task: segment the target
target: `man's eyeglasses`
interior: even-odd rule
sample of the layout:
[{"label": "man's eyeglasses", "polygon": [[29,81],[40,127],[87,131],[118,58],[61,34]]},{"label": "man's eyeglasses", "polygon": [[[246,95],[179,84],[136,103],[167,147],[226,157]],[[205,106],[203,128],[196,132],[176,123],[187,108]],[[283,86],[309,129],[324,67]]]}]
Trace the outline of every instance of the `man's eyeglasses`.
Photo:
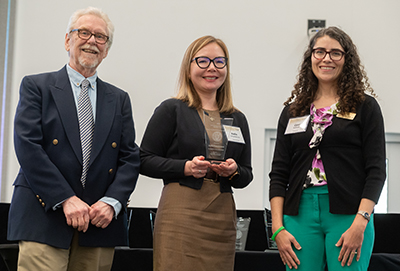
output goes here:
[{"label": "man's eyeglasses", "polygon": [[109,37],[103,34],[99,33],[93,33],[88,30],[84,29],[74,29],[69,32],[71,33],[77,31],[78,33],[78,37],[84,40],[89,40],[93,35],[97,44],[104,44],[108,41]]},{"label": "man's eyeglasses", "polygon": [[220,69],[224,68],[227,64],[228,58],[224,57],[217,57],[213,59],[211,59],[207,57],[204,57],[200,56],[202,57],[197,57],[192,60],[192,62],[195,60],[199,68],[204,69],[208,68],[210,66],[211,62],[214,64],[215,68]]},{"label": "man's eyeglasses", "polygon": [[317,49],[313,49],[312,52],[313,56],[318,60],[321,60],[325,58],[326,54],[329,54],[331,60],[334,61],[340,61],[343,57],[345,54],[346,53],[338,49],[335,49],[328,52],[323,48],[315,48]]}]

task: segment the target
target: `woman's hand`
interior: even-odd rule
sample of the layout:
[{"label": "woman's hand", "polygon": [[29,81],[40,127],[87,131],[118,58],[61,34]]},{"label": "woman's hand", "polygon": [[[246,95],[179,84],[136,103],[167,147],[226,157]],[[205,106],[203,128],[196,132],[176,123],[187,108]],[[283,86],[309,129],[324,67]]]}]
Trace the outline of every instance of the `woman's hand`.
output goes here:
[{"label": "woman's hand", "polygon": [[229,158],[224,162],[219,163],[221,164],[214,164],[212,163],[210,164],[210,168],[220,176],[224,177],[228,177],[235,173],[238,167],[234,159]]},{"label": "woman's hand", "polygon": [[298,250],[302,249],[301,248],[300,244],[296,241],[295,237],[286,230],[281,230],[275,238],[276,243],[278,247],[279,253],[283,263],[289,267],[290,269],[294,268],[297,269],[300,262],[292,248],[292,244]]},{"label": "woman's hand", "polygon": [[[336,244],[337,247],[342,247],[340,251],[338,259],[343,267],[347,264],[349,267],[355,257],[358,262],[361,255],[361,247],[363,242],[364,236],[364,232],[368,222],[365,218],[357,214],[355,217],[353,222],[349,229],[344,232],[339,240]],[[362,198],[359,206],[359,210],[363,210],[371,214],[376,203],[374,201],[364,198]]]},{"label": "woman's hand", "polygon": [[196,178],[201,178],[205,176],[209,167],[210,167],[210,163],[209,161],[205,161],[205,157],[203,156],[195,156],[192,160],[185,163],[185,167],[184,172],[185,176],[193,176]]},{"label": "woman's hand", "polygon": [[336,244],[337,247],[342,247],[340,251],[338,259],[341,263],[342,267],[346,265],[350,266],[355,257],[358,262],[361,255],[361,249],[364,236],[364,232],[367,222],[364,218],[359,219],[355,219],[355,220],[349,229],[344,232],[339,240]]}]

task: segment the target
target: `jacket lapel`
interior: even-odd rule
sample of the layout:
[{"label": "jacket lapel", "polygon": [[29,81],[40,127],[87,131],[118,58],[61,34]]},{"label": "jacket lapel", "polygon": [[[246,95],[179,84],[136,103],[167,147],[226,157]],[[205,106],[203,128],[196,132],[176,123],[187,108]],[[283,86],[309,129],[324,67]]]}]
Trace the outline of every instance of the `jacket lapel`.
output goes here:
[{"label": "jacket lapel", "polygon": [[64,128],[65,132],[75,154],[80,162],[82,162],[81,146],[80,143],[79,126],[75,103],[69,79],[67,73],[65,65],[64,68],[59,71],[58,70],[57,79],[54,86],[50,86],[50,89],[60,116],[62,124]]},{"label": "jacket lapel", "polygon": [[115,95],[109,87],[102,81],[98,77],[97,82],[97,95],[96,116],[94,134],[90,161],[90,165],[94,161],[99,154],[103,147],[111,129],[115,117],[116,99]]}]

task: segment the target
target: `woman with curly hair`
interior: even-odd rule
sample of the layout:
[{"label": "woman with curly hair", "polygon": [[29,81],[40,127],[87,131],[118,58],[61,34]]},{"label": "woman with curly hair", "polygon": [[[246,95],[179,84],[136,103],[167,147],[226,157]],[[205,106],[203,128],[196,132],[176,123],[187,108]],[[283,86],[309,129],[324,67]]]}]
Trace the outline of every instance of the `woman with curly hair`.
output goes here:
[{"label": "woman with curly hair", "polygon": [[342,270],[345,265],[347,270],[367,270],[374,243],[373,210],[379,198],[386,177],[384,124],[382,114],[359,57],[356,48],[351,39],[345,32],[336,27],[330,27],[320,31],[311,39],[303,60],[297,82],[281,114],[278,125],[275,150],[270,177],[269,195],[271,204],[273,239],[277,244],[281,258],[287,269],[323,271],[327,264],[329,271]]}]

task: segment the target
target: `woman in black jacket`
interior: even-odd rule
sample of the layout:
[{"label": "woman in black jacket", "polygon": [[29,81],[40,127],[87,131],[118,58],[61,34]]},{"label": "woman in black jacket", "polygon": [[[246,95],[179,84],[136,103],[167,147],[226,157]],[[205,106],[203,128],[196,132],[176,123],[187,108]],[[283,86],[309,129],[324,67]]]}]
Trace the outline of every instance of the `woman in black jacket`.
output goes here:
[{"label": "woman in black jacket", "polygon": [[342,270],[342,266],[348,265],[349,270],[367,270],[373,246],[374,232],[372,218],[373,209],[379,198],[385,179],[385,141],[383,119],[378,103],[366,91],[375,96],[362,65],[355,46],[348,35],[336,27],[329,27],[318,32],[311,40],[305,53],[299,76],[291,96],[286,102],[278,124],[277,139],[270,177],[270,197],[274,237],[283,262],[289,269],[295,268],[299,270],[324,270],[326,263],[329,270]]},{"label": "woman in black jacket", "polygon": [[[154,178],[163,178],[164,186],[158,208],[155,222],[153,246],[154,250],[154,270],[180,271],[195,270],[214,270],[229,271],[233,270],[235,250],[236,228],[236,210],[231,188],[243,188],[249,184],[253,178],[251,163],[251,150],[249,128],[245,116],[233,106],[230,86],[228,52],[224,42],[211,36],[205,36],[194,41],[188,48],[182,61],[178,97],[164,101],[155,111],[147,126],[141,145],[141,173]],[[225,121],[229,121],[228,126],[222,127]],[[224,130],[227,138],[222,137]],[[217,153],[214,157],[212,151]],[[222,155],[225,148],[226,154]]]}]

